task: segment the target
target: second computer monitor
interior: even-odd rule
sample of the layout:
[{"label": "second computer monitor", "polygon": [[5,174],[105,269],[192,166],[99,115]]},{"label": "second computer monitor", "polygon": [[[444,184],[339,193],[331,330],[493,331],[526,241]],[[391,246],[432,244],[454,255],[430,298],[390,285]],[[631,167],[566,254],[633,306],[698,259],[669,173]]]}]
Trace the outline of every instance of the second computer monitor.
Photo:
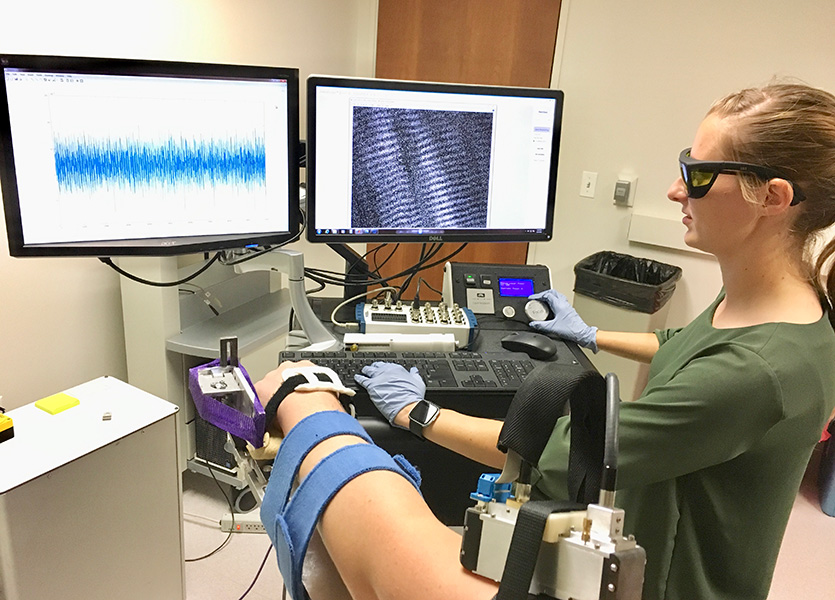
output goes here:
[{"label": "second computer monitor", "polygon": [[558,90],[325,77],[308,78],[308,130],[307,149],[308,239],[316,242],[548,241],[552,236],[556,181],[564,93]]}]

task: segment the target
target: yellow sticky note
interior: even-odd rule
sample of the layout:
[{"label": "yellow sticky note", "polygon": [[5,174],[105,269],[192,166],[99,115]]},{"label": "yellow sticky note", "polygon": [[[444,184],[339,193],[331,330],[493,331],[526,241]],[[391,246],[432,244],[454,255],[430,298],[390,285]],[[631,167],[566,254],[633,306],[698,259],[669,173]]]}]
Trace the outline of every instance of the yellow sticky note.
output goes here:
[{"label": "yellow sticky note", "polygon": [[63,411],[73,407],[80,403],[78,399],[63,393],[59,393],[39,400],[35,402],[35,406],[52,415],[55,415]]}]

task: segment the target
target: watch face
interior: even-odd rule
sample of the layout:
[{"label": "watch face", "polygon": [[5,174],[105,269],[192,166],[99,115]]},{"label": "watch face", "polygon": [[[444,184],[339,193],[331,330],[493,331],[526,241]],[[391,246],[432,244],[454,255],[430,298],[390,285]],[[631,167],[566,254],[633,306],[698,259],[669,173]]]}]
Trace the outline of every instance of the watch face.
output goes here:
[{"label": "watch face", "polygon": [[439,411],[438,407],[425,400],[418,403],[409,413],[410,419],[425,426]]}]

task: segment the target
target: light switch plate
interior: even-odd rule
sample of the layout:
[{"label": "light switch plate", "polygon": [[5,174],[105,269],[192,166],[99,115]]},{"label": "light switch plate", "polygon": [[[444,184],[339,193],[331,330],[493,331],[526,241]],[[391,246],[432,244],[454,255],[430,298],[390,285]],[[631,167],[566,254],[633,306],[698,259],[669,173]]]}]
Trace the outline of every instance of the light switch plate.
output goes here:
[{"label": "light switch plate", "polygon": [[597,178],[597,172],[592,172],[584,171],[582,175],[582,179],[580,193],[582,197],[594,198]]}]

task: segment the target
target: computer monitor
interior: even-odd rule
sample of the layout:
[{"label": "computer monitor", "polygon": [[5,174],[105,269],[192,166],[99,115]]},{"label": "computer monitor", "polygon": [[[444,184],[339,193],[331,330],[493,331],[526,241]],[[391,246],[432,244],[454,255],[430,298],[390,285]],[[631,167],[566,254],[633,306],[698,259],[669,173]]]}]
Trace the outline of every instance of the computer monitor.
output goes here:
[{"label": "computer monitor", "polygon": [[287,68],[118,59],[0,55],[0,175],[10,251],[13,256],[64,256],[172,255],[246,246],[278,244],[299,233],[298,202],[298,70]]},{"label": "computer monitor", "polygon": [[389,242],[548,241],[552,236],[558,158],[564,93],[554,90],[313,76],[307,80],[308,117],[307,164],[308,240],[316,242]]}]

